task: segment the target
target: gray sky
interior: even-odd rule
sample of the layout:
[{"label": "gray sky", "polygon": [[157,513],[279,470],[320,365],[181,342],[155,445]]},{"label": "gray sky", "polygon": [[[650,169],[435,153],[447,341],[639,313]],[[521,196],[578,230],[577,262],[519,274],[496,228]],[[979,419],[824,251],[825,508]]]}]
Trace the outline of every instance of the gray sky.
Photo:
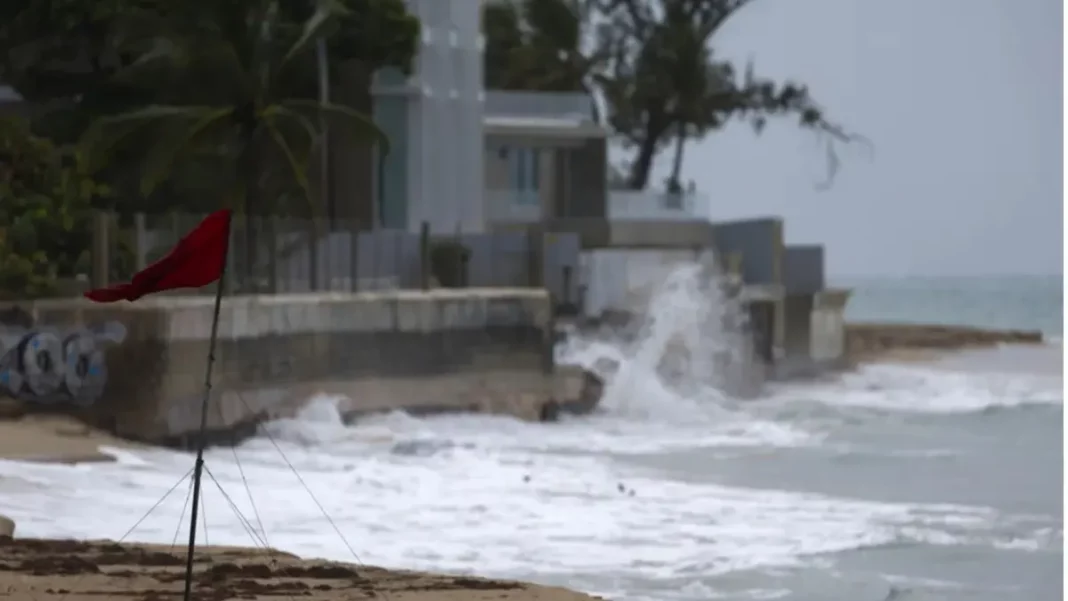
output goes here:
[{"label": "gray sky", "polygon": [[[757,0],[737,15],[714,40],[715,51],[742,62],[753,56],[757,74],[805,82],[832,118],[874,140],[874,156],[860,149],[842,148],[842,168],[831,191],[814,190],[825,173],[825,157],[814,136],[783,120],[756,138],[748,126],[737,124],[688,148],[684,175],[712,198],[712,218],[721,219],[773,214],[785,217],[787,241],[825,243],[830,275],[1059,274],[1062,270],[1062,5],[1060,0]],[[658,159],[658,184],[671,159],[668,152]]]}]

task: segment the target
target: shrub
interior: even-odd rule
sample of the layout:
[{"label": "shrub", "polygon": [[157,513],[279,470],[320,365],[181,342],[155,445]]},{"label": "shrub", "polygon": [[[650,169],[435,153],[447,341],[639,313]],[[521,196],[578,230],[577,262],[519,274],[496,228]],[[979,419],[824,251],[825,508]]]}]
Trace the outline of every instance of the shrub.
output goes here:
[{"label": "shrub", "polygon": [[33,135],[27,122],[18,117],[0,117],[0,295],[10,298],[49,296],[59,293],[59,280],[76,276],[80,265],[86,265],[91,242],[91,225],[93,200],[106,194],[107,190],[87,175],[78,156],[70,150],[58,148],[48,140]]},{"label": "shrub", "polygon": [[467,287],[467,267],[470,256],[470,249],[458,240],[450,239],[432,242],[430,248],[430,261],[431,273],[442,287],[455,288]]}]

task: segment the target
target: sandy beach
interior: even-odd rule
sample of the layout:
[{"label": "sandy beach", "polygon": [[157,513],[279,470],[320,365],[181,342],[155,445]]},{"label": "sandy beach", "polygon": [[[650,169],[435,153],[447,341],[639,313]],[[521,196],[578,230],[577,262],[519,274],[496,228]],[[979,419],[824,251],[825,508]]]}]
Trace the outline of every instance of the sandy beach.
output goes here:
[{"label": "sandy beach", "polygon": [[[315,560],[302,560],[290,554],[265,550],[219,547],[200,548],[195,557],[193,598],[199,600],[311,598],[325,600],[388,599],[398,601],[592,601],[598,598],[558,588],[461,576],[450,576],[391,570]],[[120,544],[104,541],[14,539],[0,536],[0,597],[16,601],[132,599],[158,601],[182,598],[185,558],[183,547]]]},{"label": "sandy beach", "polygon": [[112,456],[101,451],[101,447],[129,448],[136,445],[86,425],[72,416],[45,414],[26,414],[17,401],[0,398],[0,458],[21,461],[44,461],[58,463],[77,463],[112,460]]}]

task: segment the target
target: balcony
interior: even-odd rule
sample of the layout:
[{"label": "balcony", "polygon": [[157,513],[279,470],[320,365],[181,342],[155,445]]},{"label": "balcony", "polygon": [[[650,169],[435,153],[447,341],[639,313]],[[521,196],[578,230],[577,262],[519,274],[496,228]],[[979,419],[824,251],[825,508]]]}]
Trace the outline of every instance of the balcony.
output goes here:
[{"label": "balcony", "polygon": [[577,123],[595,123],[592,98],[582,93],[531,92],[500,91],[485,91],[484,115],[489,118],[521,118],[553,120],[565,120]]},{"label": "balcony", "polygon": [[617,221],[652,220],[679,221],[708,221],[711,213],[710,200],[705,194],[697,193],[669,194],[664,192],[613,190],[608,192],[608,219]]}]

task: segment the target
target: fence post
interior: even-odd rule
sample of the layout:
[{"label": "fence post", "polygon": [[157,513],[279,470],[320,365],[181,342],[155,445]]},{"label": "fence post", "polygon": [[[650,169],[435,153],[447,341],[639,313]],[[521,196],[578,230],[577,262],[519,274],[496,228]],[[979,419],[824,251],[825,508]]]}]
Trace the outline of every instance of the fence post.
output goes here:
[{"label": "fence post", "polygon": [[346,220],[349,239],[350,261],[350,291],[355,292],[359,292],[359,224],[357,220]]},{"label": "fence post", "polygon": [[570,305],[571,301],[572,269],[572,265],[564,265],[562,268],[562,295],[561,304]]},{"label": "fence post", "polygon": [[456,285],[461,288],[468,288],[469,264],[470,257],[466,245],[463,244],[462,229],[462,225],[459,220],[456,224],[454,236],[455,250],[457,254],[454,268],[457,270],[455,281]]},{"label": "fence post", "polygon": [[528,242],[528,280],[527,285],[530,287],[544,287],[544,273],[543,275],[545,238],[547,234],[540,227],[535,230],[528,230],[527,236]]},{"label": "fence post", "polygon": [[428,221],[423,221],[421,224],[419,245],[420,243],[420,283],[422,291],[429,290],[430,286],[430,229]]},{"label": "fence post", "polygon": [[135,242],[135,271],[142,271],[147,265],[147,259],[148,247],[146,218],[144,213],[139,212],[134,214]]},{"label": "fence post", "polygon": [[261,218],[261,223],[264,223],[268,234],[264,237],[269,241],[267,261],[268,277],[268,288],[273,295],[279,293],[279,280],[278,273],[279,269],[278,256],[279,252],[278,219],[277,215],[272,212],[268,217]]},{"label": "fence post", "polygon": [[315,292],[319,291],[319,273],[318,269],[320,264],[319,249],[319,221],[314,215],[305,223],[308,225],[307,234],[308,239],[309,275],[309,288],[311,292]]},{"label": "fence post", "polygon": [[109,260],[110,242],[109,229],[110,215],[103,211],[97,211],[93,214],[92,247],[92,258],[91,279],[93,288],[106,287],[109,283]]}]

